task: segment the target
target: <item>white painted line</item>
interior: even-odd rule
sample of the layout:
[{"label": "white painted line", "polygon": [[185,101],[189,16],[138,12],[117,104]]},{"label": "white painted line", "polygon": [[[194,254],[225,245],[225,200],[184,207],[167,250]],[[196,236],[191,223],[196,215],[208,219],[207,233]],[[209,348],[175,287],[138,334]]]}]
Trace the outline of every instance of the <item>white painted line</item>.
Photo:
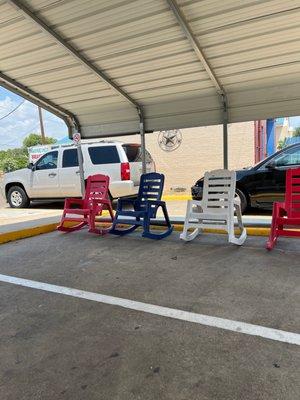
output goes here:
[{"label": "white painted line", "polygon": [[279,330],[261,326],[222,318],[199,314],[171,308],[115,297],[56,285],[30,280],[4,275],[0,274],[0,282],[4,282],[45,291],[93,301],[106,304],[123,307],[124,308],[143,312],[161,316],[185,321],[245,334],[256,336],[286,343],[300,345],[300,334]]}]

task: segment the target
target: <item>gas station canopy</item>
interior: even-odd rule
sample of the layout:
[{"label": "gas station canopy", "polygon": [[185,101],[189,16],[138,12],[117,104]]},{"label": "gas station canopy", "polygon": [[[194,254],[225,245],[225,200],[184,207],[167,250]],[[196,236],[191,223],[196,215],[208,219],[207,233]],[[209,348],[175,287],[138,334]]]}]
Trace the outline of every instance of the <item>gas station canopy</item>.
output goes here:
[{"label": "gas station canopy", "polygon": [[18,93],[63,118],[71,129],[79,129],[83,138],[140,132],[142,122],[146,131],[226,123],[288,115],[300,115],[300,0],[60,0],[0,1],[0,84]]}]

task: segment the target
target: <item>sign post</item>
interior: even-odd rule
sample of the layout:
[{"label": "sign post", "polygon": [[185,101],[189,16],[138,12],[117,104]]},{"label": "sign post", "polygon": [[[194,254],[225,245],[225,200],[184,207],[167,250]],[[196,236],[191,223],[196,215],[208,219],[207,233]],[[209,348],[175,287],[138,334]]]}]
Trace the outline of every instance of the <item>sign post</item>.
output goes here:
[{"label": "sign post", "polygon": [[81,190],[82,198],[84,198],[85,194],[85,181],[84,177],[83,158],[81,144],[81,136],[79,132],[75,132],[73,135],[73,141],[77,148],[78,160],[79,170],[80,178]]}]

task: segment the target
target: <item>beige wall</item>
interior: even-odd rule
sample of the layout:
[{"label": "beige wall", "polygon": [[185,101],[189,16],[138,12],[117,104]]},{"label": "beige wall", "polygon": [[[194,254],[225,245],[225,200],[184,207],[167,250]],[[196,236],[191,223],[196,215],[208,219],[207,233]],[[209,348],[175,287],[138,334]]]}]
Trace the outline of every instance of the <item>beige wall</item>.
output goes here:
[{"label": "beige wall", "polygon": [[[172,187],[176,186],[185,187],[188,192],[193,183],[208,170],[222,168],[222,126],[209,126],[196,128],[182,129],[182,144],[177,150],[168,153],[161,150],[158,144],[158,133],[146,134],[146,146],[155,161],[157,171],[164,173],[166,178],[165,191],[168,192]],[[245,123],[237,123],[229,125],[229,168],[235,169],[253,165],[254,161],[254,122],[247,122]],[[140,142],[139,135],[135,136],[120,137],[116,139],[126,142]]]}]

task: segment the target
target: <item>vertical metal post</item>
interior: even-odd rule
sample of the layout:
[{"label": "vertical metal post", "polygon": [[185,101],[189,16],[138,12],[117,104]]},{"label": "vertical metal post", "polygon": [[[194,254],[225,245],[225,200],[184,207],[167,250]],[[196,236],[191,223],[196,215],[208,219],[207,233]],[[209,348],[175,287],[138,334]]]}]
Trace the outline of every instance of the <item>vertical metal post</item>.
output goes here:
[{"label": "vertical metal post", "polygon": [[83,199],[85,195],[85,183],[84,172],[83,161],[83,157],[81,145],[79,142],[77,145],[78,162],[79,168],[80,181],[81,189],[81,193]]},{"label": "vertical metal post", "polygon": [[141,146],[142,160],[142,171],[144,175],[147,172],[146,167],[146,153],[145,134],[145,128],[143,112],[140,106],[137,110],[139,115],[140,125]]},{"label": "vertical metal post", "polygon": [[81,145],[81,136],[79,132],[77,132],[76,125],[72,127],[73,135],[73,142],[76,144],[78,161],[79,171],[81,190],[81,194],[83,199],[85,195],[85,186],[84,167],[84,163]]},{"label": "vertical metal post", "polygon": [[46,142],[45,137],[44,125],[43,120],[42,109],[39,105],[38,108],[39,118],[40,126],[40,130],[42,141],[41,139],[43,146]]},{"label": "vertical metal post", "polygon": [[225,94],[222,94],[223,115],[223,167],[224,169],[228,169],[228,106],[226,96]]}]

